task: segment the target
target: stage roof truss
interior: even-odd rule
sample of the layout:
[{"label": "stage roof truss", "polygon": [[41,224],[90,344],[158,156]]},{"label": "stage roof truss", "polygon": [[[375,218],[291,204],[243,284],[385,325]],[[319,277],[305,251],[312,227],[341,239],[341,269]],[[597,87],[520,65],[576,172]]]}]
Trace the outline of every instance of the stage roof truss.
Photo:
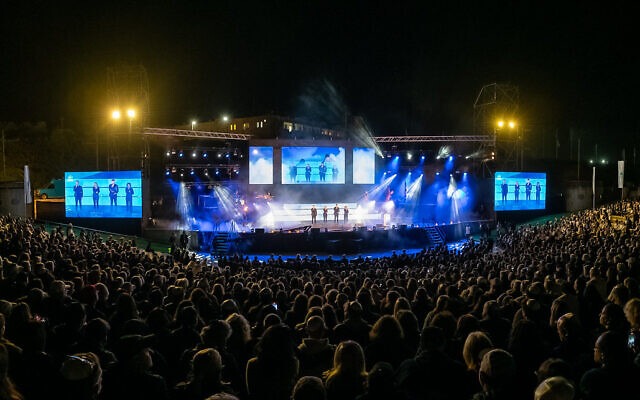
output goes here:
[{"label": "stage roof truss", "polygon": [[179,137],[193,138],[212,139],[233,140],[246,141],[250,139],[250,135],[234,133],[214,132],[191,130],[168,129],[158,128],[144,128],[142,132],[143,135],[156,136]]},{"label": "stage roof truss", "polygon": [[449,135],[445,136],[385,136],[373,137],[374,140],[379,143],[409,143],[432,142],[473,142],[492,143],[495,141],[495,137],[491,135]]}]

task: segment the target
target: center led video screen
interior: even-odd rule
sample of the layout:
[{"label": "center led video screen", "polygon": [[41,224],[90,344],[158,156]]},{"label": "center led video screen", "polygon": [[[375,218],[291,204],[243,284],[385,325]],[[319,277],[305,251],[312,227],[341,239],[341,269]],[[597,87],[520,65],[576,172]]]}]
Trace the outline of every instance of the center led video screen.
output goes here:
[{"label": "center led video screen", "polygon": [[65,214],[67,218],[142,218],[142,186],[141,171],[95,171],[93,172],[65,172]]},{"label": "center led video screen", "polygon": [[341,147],[317,147],[282,147],[282,184],[345,184],[345,148]]},{"label": "center led video screen", "polygon": [[511,211],[534,210],[545,209],[546,206],[545,202],[547,190],[546,177],[546,173],[534,172],[509,172],[499,171],[495,173],[494,190],[494,211]]}]

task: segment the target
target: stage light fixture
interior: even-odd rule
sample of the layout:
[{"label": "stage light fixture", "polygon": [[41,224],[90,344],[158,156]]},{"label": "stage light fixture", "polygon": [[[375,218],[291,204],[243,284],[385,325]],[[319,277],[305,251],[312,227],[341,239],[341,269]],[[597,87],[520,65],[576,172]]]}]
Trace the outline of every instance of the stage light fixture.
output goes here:
[{"label": "stage light fixture", "polygon": [[412,153],[408,152],[410,153],[407,153],[407,160],[411,160],[412,158]]},{"label": "stage light fixture", "polygon": [[170,175],[170,170],[168,169],[165,170],[165,175],[168,176]]},{"label": "stage light fixture", "polygon": [[196,151],[193,151],[192,154],[192,158],[195,158],[197,155]]},{"label": "stage light fixture", "polygon": [[171,153],[169,150],[167,150],[166,155],[168,157],[170,157]]},{"label": "stage light fixture", "polygon": [[423,154],[421,157],[421,161],[424,161],[425,160],[425,156]]},{"label": "stage light fixture", "polygon": [[194,175],[195,173],[194,169],[192,168],[190,171],[190,175]]},{"label": "stage light fixture", "polygon": [[178,154],[178,155],[181,159],[184,155],[183,151],[181,150]]},{"label": "stage light fixture", "polygon": [[208,158],[208,153],[206,152],[203,153],[203,158]]},{"label": "stage light fixture", "polygon": [[171,171],[172,173],[176,173],[177,171],[176,167],[174,167],[176,166],[172,167]]},{"label": "stage light fixture", "polygon": [[208,169],[205,169],[204,171],[204,175],[208,177],[209,175]]}]

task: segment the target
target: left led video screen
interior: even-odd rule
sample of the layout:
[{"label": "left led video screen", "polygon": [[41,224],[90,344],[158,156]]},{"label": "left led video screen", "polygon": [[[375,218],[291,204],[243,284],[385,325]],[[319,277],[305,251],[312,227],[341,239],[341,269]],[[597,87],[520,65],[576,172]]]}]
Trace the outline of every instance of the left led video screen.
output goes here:
[{"label": "left led video screen", "polygon": [[142,218],[142,178],[141,171],[94,171],[92,172],[65,172],[65,214],[67,218]]}]

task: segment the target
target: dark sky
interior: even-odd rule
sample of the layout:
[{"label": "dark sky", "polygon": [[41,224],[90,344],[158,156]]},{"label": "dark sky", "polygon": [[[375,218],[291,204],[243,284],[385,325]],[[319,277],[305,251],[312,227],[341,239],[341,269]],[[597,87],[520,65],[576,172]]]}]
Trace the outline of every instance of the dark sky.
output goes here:
[{"label": "dark sky", "polygon": [[640,71],[637,20],[638,8],[611,1],[590,7],[587,2],[395,1],[302,0],[294,1],[173,1],[153,0],[132,2],[4,1],[1,6],[0,120],[45,120],[54,125],[63,117],[66,125],[96,124],[108,114],[107,68],[123,64],[142,64],[146,69],[149,81],[151,112],[149,125],[160,126],[214,118],[226,113],[237,117],[275,112],[290,115],[321,115],[330,119],[346,112],[364,117],[377,135],[410,134],[471,133],[474,101],[481,87],[492,82],[511,83],[520,87],[522,118],[533,129],[574,129],[586,137],[634,140],[640,129],[639,107]]}]

